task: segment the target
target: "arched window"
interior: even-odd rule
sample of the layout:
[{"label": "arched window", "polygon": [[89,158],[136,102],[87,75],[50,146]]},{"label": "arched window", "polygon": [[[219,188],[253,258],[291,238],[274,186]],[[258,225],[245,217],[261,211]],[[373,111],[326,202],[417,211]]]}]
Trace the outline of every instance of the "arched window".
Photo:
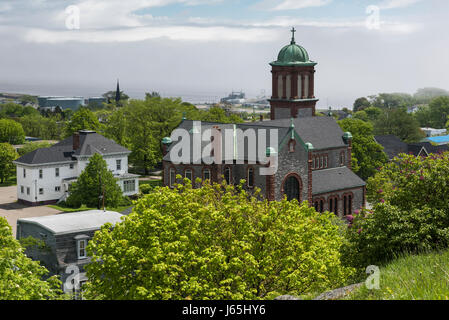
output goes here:
[{"label": "arched window", "polygon": [[324,199],[320,199],[320,213],[323,213],[324,211]]},{"label": "arched window", "polygon": [[278,77],[278,98],[282,98],[283,96],[283,77],[284,76],[280,75]]},{"label": "arched window", "polygon": [[333,196],[329,198],[329,211],[334,213],[334,214],[338,215],[338,203],[339,201],[337,196]]},{"label": "arched window", "polygon": [[345,153],[343,150],[340,154],[340,165],[343,166],[345,165]]},{"label": "arched window", "polygon": [[302,183],[300,177],[296,174],[289,174],[284,180],[281,190],[282,194],[286,195],[288,201],[292,201],[294,199],[299,200],[297,201],[301,202]]},{"label": "arched window", "polygon": [[351,194],[345,194],[343,198],[343,211],[344,215],[351,215],[353,210],[352,211],[353,201],[353,195]]},{"label": "arched window", "polygon": [[304,82],[304,95],[306,99],[309,98],[309,76],[307,75],[305,75]]},{"label": "arched window", "polygon": [[287,99],[291,99],[291,91],[292,93],[291,87],[292,89],[291,82],[291,76],[289,75],[287,75],[286,80],[286,97]]},{"label": "arched window", "polygon": [[174,168],[170,168],[169,177],[169,185],[171,188],[175,186],[174,185],[176,181],[176,170]]},{"label": "arched window", "polygon": [[302,76],[300,75],[298,75],[298,85],[297,90],[299,99],[301,99],[303,95],[302,88]]},{"label": "arched window", "polygon": [[226,167],[224,172],[224,176],[227,184],[230,185],[232,181],[232,171],[230,167]]},{"label": "arched window", "polygon": [[250,167],[249,166],[247,173],[247,185],[249,188],[253,188],[254,186],[254,168]]}]

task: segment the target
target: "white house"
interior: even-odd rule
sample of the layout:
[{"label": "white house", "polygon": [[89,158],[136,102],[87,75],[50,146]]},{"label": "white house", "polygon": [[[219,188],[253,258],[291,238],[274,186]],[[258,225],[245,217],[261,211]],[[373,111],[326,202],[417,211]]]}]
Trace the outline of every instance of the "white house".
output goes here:
[{"label": "white house", "polygon": [[19,202],[29,205],[38,205],[56,203],[67,198],[70,184],[76,181],[89,162],[90,157],[97,153],[101,155],[107,163],[108,168],[115,176],[125,196],[136,195],[139,191],[138,175],[128,174],[128,157],[131,151],[104,137],[93,131],[83,130],[49,148],[38,149],[23,156],[14,162],[17,167],[17,192]]}]

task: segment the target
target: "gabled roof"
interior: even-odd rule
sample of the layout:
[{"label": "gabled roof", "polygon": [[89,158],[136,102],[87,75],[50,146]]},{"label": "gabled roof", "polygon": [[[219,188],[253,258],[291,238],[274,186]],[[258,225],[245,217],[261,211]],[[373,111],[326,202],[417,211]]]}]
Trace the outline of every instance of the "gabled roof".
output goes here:
[{"label": "gabled roof", "polygon": [[49,148],[37,149],[19,158],[15,163],[34,165],[75,161],[75,158],[79,156],[91,156],[97,153],[102,155],[126,153],[130,153],[129,150],[121,146],[112,140],[106,138],[95,132],[81,131],[79,135],[80,142],[80,146],[77,150],[73,150],[73,136],[70,137],[56,144]]},{"label": "gabled roof", "polygon": [[408,153],[408,145],[396,136],[392,135],[384,135],[382,136],[375,136],[375,140],[376,142],[384,147],[384,151],[387,155],[390,160],[402,153]]},{"label": "gabled roof", "polygon": [[338,168],[334,168],[322,170],[313,171],[312,176],[312,191],[313,195],[317,195],[336,191],[340,190],[344,190],[354,188],[362,187],[367,184],[347,167],[340,167]]}]

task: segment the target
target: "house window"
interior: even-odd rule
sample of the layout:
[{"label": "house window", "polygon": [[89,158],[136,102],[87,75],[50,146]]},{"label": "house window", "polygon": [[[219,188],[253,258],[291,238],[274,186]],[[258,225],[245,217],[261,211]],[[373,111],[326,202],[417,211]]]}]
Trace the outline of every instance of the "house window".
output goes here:
[{"label": "house window", "polygon": [[59,168],[55,168],[55,176],[58,177],[59,177]]},{"label": "house window", "polygon": [[21,192],[23,195],[24,191],[24,186],[21,186]]},{"label": "house window", "polygon": [[211,173],[209,169],[205,169],[203,172],[203,181],[208,180],[210,180]]},{"label": "house window", "polygon": [[230,185],[232,180],[232,172],[230,167],[226,167],[225,170],[224,174],[225,178],[227,184]]},{"label": "house window", "polygon": [[353,198],[351,194],[347,195],[346,194],[343,198],[343,211],[344,215],[351,215],[352,213],[352,206]]},{"label": "house window", "polygon": [[39,179],[42,179],[43,177],[43,170],[41,169],[39,169]]},{"label": "house window", "polygon": [[87,258],[86,249],[87,244],[87,240],[78,240],[77,247],[78,259],[83,259]]},{"label": "house window", "polygon": [[341,152],[340,157],[340,165],[343,166],[345,165],[345,153],[343,152]]},{"label": "house window", "polygon": [[55,192],[60,192],[61,191],[61,187],[60,186],[56,186],[55,188]]},{"label": "house window", "polygon": [[26,178],[26,170],[24,167],[23,172],[23,178]]},{"label": "house window", "polygon": [[249,188],[253,188],[254,186],[254,168],[250,167],[249,169],[248,167],[247,181],[247,185]]},{"label": "house window", "polygon": [[27,187],[27,195],[30,195],[30,187]]},{"label": "house window", "polygon": [[116,170],[119,171],[121,170],[121,160],[116,160]]},{"label": "house window", "polygon": [[174,168],[172,168],[170,169],[169,186],[172,187],[173,187],[175,183],[176,176],[176,172]]},{"label": "house window", "polygon": [[74,164],[71,164],[69,165],[70,169],[74,169]]},{"label": "house window", "polygon": [[329,202],[329,211],[334,213],[334,214],[338,215],[338,197],[330,197]]},{"label": "house window", "polygon": [[185,178],[189,179],[191,182],[193,179],[193,173],[191,169],[187,169],[186,171],[185,169]]},{"label": "house window", "polygon": [[136,190],[135,185],[135,181],[133,180],[126,180],[128,181],[124,181],[124,192],[126,193],[130,192],[134,192]]},{"label": "house window", "polygon": [[39,188],[39,194],[42,195],[44,194],[44,189],[43,188]]}]

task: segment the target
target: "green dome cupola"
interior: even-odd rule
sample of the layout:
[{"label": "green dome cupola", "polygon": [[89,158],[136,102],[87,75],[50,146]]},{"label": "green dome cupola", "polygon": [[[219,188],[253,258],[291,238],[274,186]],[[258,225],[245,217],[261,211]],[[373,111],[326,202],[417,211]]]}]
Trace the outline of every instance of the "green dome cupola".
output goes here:
[{"label": "green dome cupola", "polygon": [[302,47],[296,44],[294,33],[297,31],[293,28],[291,31],[293,35],[292,39],[290,44],[282,48],[278,55],[278,59],[269,65],[276,66],[313,66],[317,64],[310,60],[307,51]]}]

